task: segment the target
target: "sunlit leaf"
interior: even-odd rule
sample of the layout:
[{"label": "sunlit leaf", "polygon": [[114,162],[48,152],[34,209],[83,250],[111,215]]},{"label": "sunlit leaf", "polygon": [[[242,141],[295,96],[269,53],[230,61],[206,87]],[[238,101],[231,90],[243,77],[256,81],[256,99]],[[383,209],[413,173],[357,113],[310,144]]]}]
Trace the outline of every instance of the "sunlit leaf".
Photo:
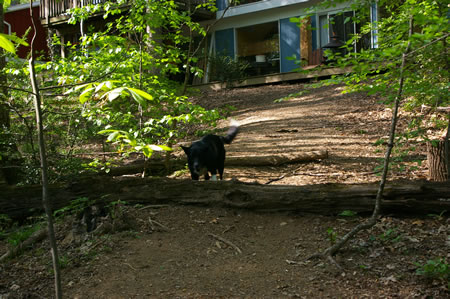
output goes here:
[{"label": "sunlit leaf", "polygon": [[90,99],[91,96],[95,88],[93,87],[91,87],[86,89],[80,94],[79,99],[82,104],[83,104]]},{"label": "sunlit leaf", "polygon": [[4,49],[9,52],[14,53],[15,53],[15,48],[12,42],[5,37],[8,35],[0,33],[0,47]]},{"label": "sunlit leaf", "polygon": [[117,139],[120,134],[120,132],[118,131],[116,131],[112,133],[107,137],[107,141],[111,142],[112,141],[116,139]]},{"label": "sunlit leaf", "polygon": [[139,89],[132,88],[128,88],[128,90],[134,91],[135,93],[139,95],[145,99],[149,100],[153,100],[153,96],[144,91],[143,91]]},{"label": "sunlit leaf", "polygon": [[21,38],[18,37],[14,35],[6,35],[5,33],[4,37],[9,40],[17,44],[19,44],[25,46],[29,46],[29,45],[26,41]]},{"label": "sunlit leaf", "polygon": [[132,97],[137,103],[143,107],[146,107],[147,104],[144,98],[142,97],[137,93],[134,90],[130,89],[129,90],[129,91]]},{"label": "sunlit leaf", "polygon": [[114,89],[107,93],[108,99],[110,101],[112,101],[116,99],[121,96],[124,89],[125,88],[122,87]]}]

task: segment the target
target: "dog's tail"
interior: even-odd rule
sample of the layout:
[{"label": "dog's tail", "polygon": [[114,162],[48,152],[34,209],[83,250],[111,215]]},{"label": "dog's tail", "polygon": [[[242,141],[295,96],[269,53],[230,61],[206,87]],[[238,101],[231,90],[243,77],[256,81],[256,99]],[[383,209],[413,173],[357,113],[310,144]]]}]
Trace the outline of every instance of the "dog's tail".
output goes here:
[{"label": "dog's tail", "polygon": [[223,142],[227,144],[230,144],[239,132],[239,124],[236,120],[232,119],[230,123],[230,127],[228,131],[226,136],[222,137]]}]

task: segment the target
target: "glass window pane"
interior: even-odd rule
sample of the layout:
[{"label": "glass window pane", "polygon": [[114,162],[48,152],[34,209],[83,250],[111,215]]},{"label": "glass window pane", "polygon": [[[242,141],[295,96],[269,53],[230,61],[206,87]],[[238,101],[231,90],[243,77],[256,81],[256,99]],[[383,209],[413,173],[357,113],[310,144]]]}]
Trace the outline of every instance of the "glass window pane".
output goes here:
[{"label": "glass window pane", "polygon": [[248,75],[260,75],[279,72],[279,41],[278,22],[270,22],[246,27],[236,28],[237,54],[237,58],[242,61],[249,63]]}]

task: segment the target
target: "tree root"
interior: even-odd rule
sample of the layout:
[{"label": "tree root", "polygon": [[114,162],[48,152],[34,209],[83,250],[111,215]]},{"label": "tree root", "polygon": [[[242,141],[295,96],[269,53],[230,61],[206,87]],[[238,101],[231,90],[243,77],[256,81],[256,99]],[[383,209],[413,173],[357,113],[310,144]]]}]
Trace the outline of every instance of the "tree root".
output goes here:
[{"label": "tree root", "polygon": [[240,254],[242,253],[241,249],[230,241],[219,236],[211,233],[208,234],[208,235],[228,245],[232,247]]}]

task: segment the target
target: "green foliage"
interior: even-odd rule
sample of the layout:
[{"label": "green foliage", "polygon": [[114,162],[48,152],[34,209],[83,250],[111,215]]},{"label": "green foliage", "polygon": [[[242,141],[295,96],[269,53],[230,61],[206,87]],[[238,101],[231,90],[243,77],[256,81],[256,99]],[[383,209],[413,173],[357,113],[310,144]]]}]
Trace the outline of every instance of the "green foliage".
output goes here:
[{"label": "green foliage", "polygon": [[[434,128],[444,130],[448,123],[448,118],[439,118],[430,113],[424,116],[420,112],[420,106],[425,105],[433,110],[438,106],[450,106],[448,46],[450,39],[450,22],[448,22],[448,5],[441,1],[429,0],[381,0],[377,1],[380,12],[380,17],[377,23],[371,24],[367,22],[372,1],[358,1],[348,3],[346,9],[356,10],[356,15],[351,21],[355,22],[360,29],[359,33],[352,36],[342,48],[342,53],[333,53],[327,50],[325,54],[330,62],[327,66],[344,67],[352,66],[353,71],[344,75],[334,76],[322,84],[331,84],[344,83],[346,87],[344,92],[364,91],[371,95],[376,95],[385,100],[384,104],[391,108],[399,89],[400,67],[402,55],[409,43],[411,51],[406,58],[406,65],[402,74],[404,80],[401,103],[403,109],[417,114],[411,121],[406,130],[396,137],[395,144],[399,148],[395,149],[392,170],[399,171],[410,171],[420,165],[420,160],[415,160],[415,165],[406,166],[405,161],[411,162],[410,157],[415,150],[416,144],[410,141],[415,140],[423,143],[427,138],[423,123],[433,123]],[[377,48],[354,51],[354,47],[363,43],[367,36],[375,31],[378,42]],[[325,0],[312,9],[310,15],[320,10],[342,4],[344,0]],[[409,37],[409,21],[412,16],[414,27],[413,34]],[[292,20],[299,23],[309,15]],[[380,139],[377,144],[385,143]]]},{"label": "green foliage", "polygon": [[211,66],[211,81],[217,81],[228,84],[226,85],[231,86],[234,81],[239,81],[245,78],[246,74],[245,72],[249,65],[247,62],[239,61],[235,60],[231,57],[227,55],[222,54],[218,54],[209,58]]},{"label": "green foliage", "polygon": [[393,229],[388,229],[384,232],[378,236],[379,240],[383,242],[390,242],[394,243],[398,242],[403,238],[402,234],[398,232],[395,228],[391,228]]},{"label": "green foliage", "polygon": [[426,216],[431,217],[434,219],[438,221],[441,221],[445,219],[444,215],[447,211],[448,210],[443,210],[441,213],[437,214],[429,214]]},{"label": "green foliage", "polygon": [[[405,81],[404,88],[405,108],[414,109],[423,104],[433,107],[448,105],[450,100],[448,92],[449,84],[449,73],[446,51],[450,26],[447,17],[447,7],[433,0],[409,0],[405,1],[378,1],[379,6],[386,11],[384,17],[377,23],[378,36],[378,49],[361,50],[358,54],[351,51],[346,55],[333,57],[336,61],[337,66],[353,65],[354,72],[343,78],[348,87],[347,91],[358,90],[365,90],[372,94],[376,93],[384,96],[388,99],[388,103],[392,102],[398,88],[399,66],[402,54],[409,41],[413,52],[408,57],[407,67],[404,73]],[[363,36],[355,34],[346,46],[349,51]],[[414,34],[408,39],[409,16],[413,16],[414,24]],[[362,26],[362,33],[368,33],[375,28],[371,23]],[[355,21],[362,23],[361,18]]]},{"label": "green foliage", "polygon": [[35,232],[40,229],[41,225],[41,224],[37,223],[39,224],[28,225],[19,227],[18,229],[8,234],[7,241],[11,246],[15,247],[19,245],[21,243],[26,240]]},{"label": "green foliage", "polygon": [[345,217],[353,217],[357,216],[357,212],[355,212],[350,210],[346,210],[342,212],[338,215],[340,216]]},{"label": "green foliage", "polygon": [[76,214],[81,212],[85,210],[88,207],[94,204],[96,202],[86,197],[81,197],[71,201],[69,205],[58,210],[54,211],[54,217],[62,217],[68,215]]},{"label": "green foliage", "polygon": [[112,163],[108,161],[100,161],[99,159],[95,158],[93,160],[88,163],[82,163],[81,165],[85,170],[95,172],[95,173],[101,171],[107,173],[109,173],[111,169]]},{"label": "green foliage", "polygon": [[426,261],[426,263],[422,264],[416,262],[415,264],[418,268],[416,270],[416,274],[424,277],[428,279],[437,280],[442,280],[447,281],[450,285],[450,268],[445,258],[436,258],[431,260]]},{"label": "green foliage", "polygon": [[[134,0],[131,5],[123,6],[125,1],[108,2],[76,8],[70,11],[70,23],[74,24],[94,13],[103,13],[108,22],[102,31],[89,27],[78,43],[62,45],[57,36],[53,37],[52,47],[65,46],[66,58],[54,56],[51,61],[37,64],[38,81],[43,95],[43,112],[51,182],[74,177],[87,170],[100,169],[108,171],[112,161],[104,161],[101,166],[99,160],[89,161],[78,157],[85,153],[117,150],[121,155],[139,151],[148,157],[155,151],[170,151],[170,145],[186,135],[193,124],[215,125],[217,120],[224,116],[220,110],[209,110],[191,103],[188,97],[180,94],[180,84],[171,80],[171,76],[182,73],[188,57],[193,62],[197,59],[186,54],[186,47],[191,40],[184,34],[186,27],[202,37],[206,31],[192,19],[192,14],[179,10],[176,1],[156,1]],[[28,68],[25,62],[11,59],[4,70],[10,82],[14,82],[14,89],[10,91],[8,103],[11,113],[11,125],[8,142],[17,146],[24,160],[22,183],[40,183],[36,142],[37,138],[34,128],[34,111],[32,110]],[[213,1],[207,1],[194,9],[215,9]]]},{"label": "green foliage", "polygon": [[328,239],[331,245],[334,245],[336,243],[338,234],[337,233],[333,228],[329,228],[328,227],[327,232]]},{"label": "green foliage", "polygon": [[29,44],[22,39],[16,36],[12,35],[4,34],[5,33],[0,33],[0,47],[9,52],[15,54],[15,48],[14,43],[26,46]]},{"label": "green foliage", "polygon": [[111,202],[108,206],[110,215],[113,220],[122,218],[124,213],[124,206],[128,204],[126,201],[119,200]]}]

